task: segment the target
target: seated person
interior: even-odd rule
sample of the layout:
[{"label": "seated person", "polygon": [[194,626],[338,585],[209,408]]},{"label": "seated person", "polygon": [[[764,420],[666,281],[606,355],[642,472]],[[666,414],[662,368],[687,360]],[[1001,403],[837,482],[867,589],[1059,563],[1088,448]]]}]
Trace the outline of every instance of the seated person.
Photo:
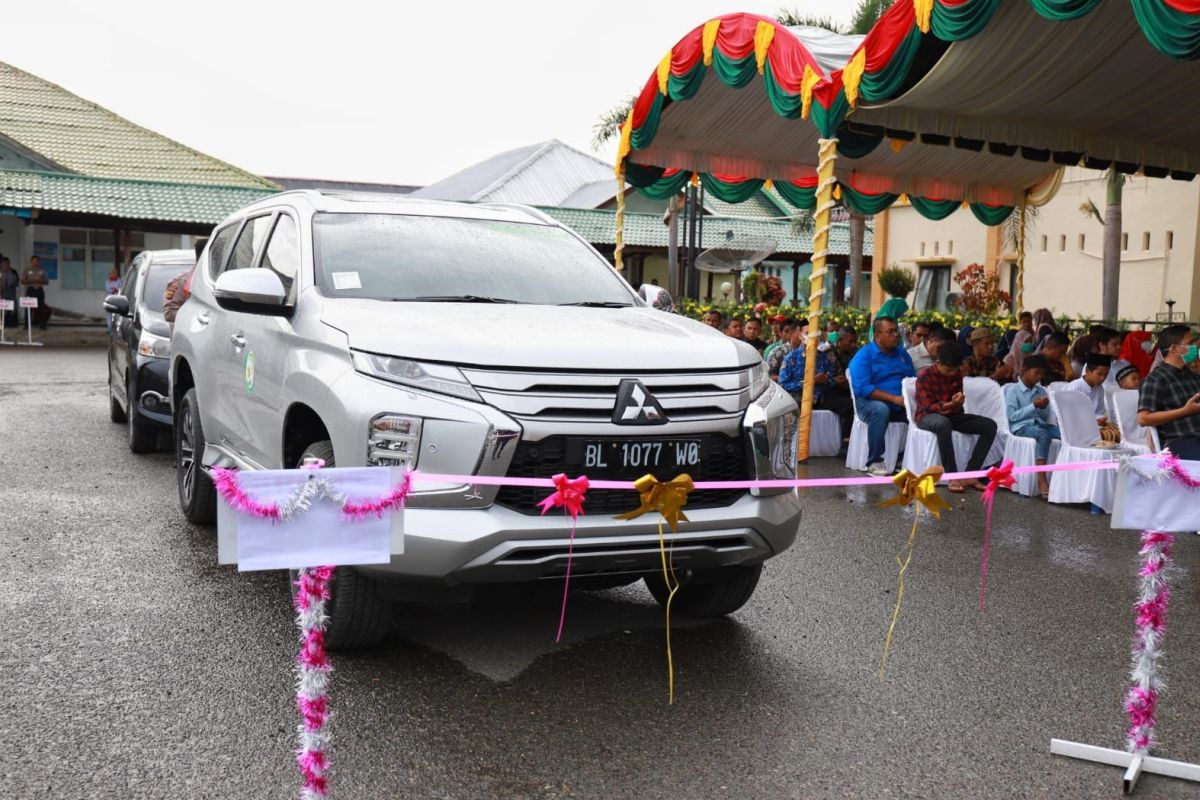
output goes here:
[{"label": "seated person", "polygon": [[1102,440],[1109,442],[1120,442],[1120,430],[1115,423],[1108,420],[1107,413],[1105,385],[1111,368],[1112,357],[1095,352],[1086,355],[1082,376],[1068,383],[1065,389],[1083,394],[1091,400]]},{"label": "seated person", "polygon": [[1138,424],[1144,427],[1156,427],[1161,445],[1183,460],[1200,460],[1200,375],[1190,368],[1197,360],[1197,346],[1194,342],[1194,334],[1187,325],[1178,324],[1165,327],[1157,340],[1157,349],[1163,360],[1145,379],[1140,388]]},{"label": "seated person", "polygon": [[761,338],[762,328],[762,323],[756,318],[752,317],[743,324],[743,333],[744,341],[752,346],[762,355],[767,345]]},{"label": "seated person", "polygon": [[720,310],[714,309],[710,309],[703,313],[702,320],[704,324],[719,330],[723,329],[723,316]]},{"label": "seated person", "polygon": [[726,322],[724,327],[724,331],[727,336],[740,340],[742,337],[742,321],[734,316]]},{"label": "seated person", "polygon": [[[911,350],[916,347],[924,343],[930,332],[930,326],[927,322],[917,321],[908,326],[906,340],[906,347],[909,351],[911,357]],[[892,316],[885,313],[881,310],[879,316]]]},{"label": "seated person", "polygon": [[1070,381],[1074,376],[1067,355],[1069,340],[1067,336],[1060,332],[1055,332],[1048,335],[1039,353],[1046,359],[1046,365],[1043,371],[1042,385],[1047,387],[1050,383]]},{"label": "seated person", "polygon": [[1012,366],[1002,362],[995,354],[996,337],[993,331],[987,328],[976,328],[970,334],[969,341],[972,351],[963,363],[963,376],[968,377],[983,377],[990,378],[1001,384],[1012,380]]},{"label": "seated person", "polygon": [[[1061,438],[1060,430],[1050,421],[1049,398],[1047,391],[1041,384],[1047,360],[1039,353],[1025,357],[1019,379],[1004,388],[1006,413],[1012,435],[1036,440],[1036,464],[1046,465],[1052,441]],[[1049,478],[1048,473],[1038,473],[1039,492],[1043,499],[1048,498]]]},{"label": "seated person", "polygon": [[900,343],[899,327],[891,317],[877,316],[872,325],[874,340],[859,350],[850,362],[849,373],[857,401],[858,416],[868,426],[868,472],[874,476],[884,476],[889,473],[883,462],[888,422],[906,420],[902,390],[902,379],[916,375],[911,359]]},{"label": "seated person", "polygon": [[[964,413],[963,378],[961,372],[963,357],[961,350],[953,345],[938,348],[936,364],[920,371],[916,379],[914,419],[919,428],[935,434],[942,466],[950,474],[958,471],[952,437],[954,431],[978,436],[966,467],[967,472],[980,470],[996,436],[997,426],[994,420],[978,415]],[[954,493],[963,493],[968,484],[982,492],[986,487],[984,480],[976,479],[972,481],[951,480],[948,489]]]},{"label": "seated person", "polygon": [[803,340],[803,336],[807,332],[808,322],[806,318],[799,320],[790,320],[784,324],[785,337],[782,341],[766,351],[766,360],[769,376],[772,380],[777,381],[785,358],[797,344]]},{"label": "seated person", "polygon": [[823,393],[824,407],[837,413],[842,419],[842,437],[844,441],[848,440],[854,414],[853,405],[848,386],[847,372],[851,361],[858,350],[857,343],[857,332],[849,325],[843,325],[836,331],[828,334],[828,340],[833,345],[829,353],[832,369],[832,375],[830,384]]},{"label": "seated person", "polygon": [[1119,387],[1124,390],[1135,390],[1139,388],[1142,382],[1142,378],[1135,365],[1126,362],[1126,366],[1119,368],[1114,367],[1110,371],[1110,373],[1116,372],[1116,381]]},{"label": "seated person", "polygon": [[1095,338],[1095,352],[1109,356],[1112,361],[1106,382],[1110,389],[1118,383],[1117,376],[1121,369],[1130,365],[1130,362],[1120,358],[1125,334],[1115,329],[1105,326],[1096,326],[1092,334]]},{"label": "seated person", "polygon": [[[789,392],[798,405],[802,402],[807,355],[807,335],[802,333],[784,360],[779,376],[779,384],[784,390]],[[833,368],[826,352],[817,349],[814,376],[814,407],[819,407],[825,388],[831,383]]]},{"label": "seated person", "polygon": [[914,369],[918,371],[933,364],[939,350],[944,344],[957,348],[957,336],[950,330],[942,326],[935,327],[921,344],[912,348],[907,351],[913,362]]}]

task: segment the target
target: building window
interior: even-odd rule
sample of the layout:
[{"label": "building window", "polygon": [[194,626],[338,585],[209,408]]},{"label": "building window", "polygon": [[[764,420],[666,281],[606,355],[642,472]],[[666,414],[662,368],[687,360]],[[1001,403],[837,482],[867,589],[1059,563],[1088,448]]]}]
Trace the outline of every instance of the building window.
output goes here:
[{"label": "building window", "polygon": [[1128,233],[1123,233],[1121,239],[1121,251],[1128,251],[1129,241],[1129,237]]},{"label": "building window", "polygon": [[1086,235],[1082,233],[1078,235],[1078,248],[1081,252],[1085,249]]},{"label": "building window", "polygon": [[1067,238],[1065,234],[1060,236],[1059,249],[1060,252],[1066,252],[1066,242]]},{"label": "building window", "polygon": [[951,271],[950,265],[920,266],[914,302],[914,311],[947,310],[946,303],[946,298],[950,291]]},{"label": "building window", "polygon": [[940,241],[933,241],[933,253],[935,256],[939,254]]},{"label": "building window", "polygon": [[1166,231],[1166,249],[1169,250],[1173,249],[1173,231]]},{"label": "building window", "polygon": [[954,249],[954,244],[953,240],[948,240],[947,255],[953,255]]},{"label": "building window", "polygon": [[923,240],[920,244],[920,256],[925,256],[926,252],[926,244]]},{"label": "building window", "polygon": [[[59,253],[59,288],[68,289],[103,291],[106,287],[107,279],[116,261],[116,249],[113,231],[61,228],[58,233]],[[130,232],[124,235],[125,266],[131,261],[131,256],[145,248],[145,233]]]},{"label": "building window", "polygon": [[1142,249],[1146,251],[1150,250],[1151,242],[1151,236],[1150,232],[1144,232],[1142,236]]},{"label": "building window", "polygon": [[1048,248],[1048,236],[1044,235],[1041,238],[1041,252],[1047,252]]}]

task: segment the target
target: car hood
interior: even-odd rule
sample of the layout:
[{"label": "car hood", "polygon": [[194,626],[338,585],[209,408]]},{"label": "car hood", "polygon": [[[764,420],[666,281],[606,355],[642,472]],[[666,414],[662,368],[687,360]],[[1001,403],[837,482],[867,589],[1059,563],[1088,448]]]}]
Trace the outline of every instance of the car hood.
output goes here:
[{"label": "car hood", "polygon": [[446,303],[386,302],[369,300],[340,299],[324,301],[321,321],[347,335],[351,349],[418,360],[477,366],[534,369],[610,370],[614,371],[724,369],[750,366],[762,360],[754,349],[694,320],[644,307],[606,309],[513,304],[497,305]]}]

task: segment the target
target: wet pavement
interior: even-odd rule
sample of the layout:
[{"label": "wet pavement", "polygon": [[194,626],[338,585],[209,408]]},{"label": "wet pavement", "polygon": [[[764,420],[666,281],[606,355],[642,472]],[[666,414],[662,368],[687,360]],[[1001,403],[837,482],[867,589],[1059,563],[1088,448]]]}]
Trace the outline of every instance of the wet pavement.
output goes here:
[{"label": "wet pavement", "polygon": [[[1085,512],[1004,494],[997,501],[986,613],[976,609],[983,512],[976,494],[937,521],[921,522],[886,681],[877,675],[884,633],[896,597],[896,557],[908,533],[912,512],[873,507],[884,491],[855,489],[809,491],[799,542],[769,565],[750,605],[724,621],[675,625],[676,704],[667,707],[662,613],[641,586],[572,596],[564,643],[554,645],[559,600],[553,589],[495,592],[471,605],[399,608],[393,637],[372,651],[334,657],[334,796],[340,798],[1091,798],[1120,796],[1120,770],[1049,755],[1050,737],[1121,748],[1137,537]],[[133,456],[126,448],[123,428],[108,421],[103,350],[0,351],[0,550],[7,565],[0,603],[9,638],[0,651],[5,687],[0,704],[0,796],[20,798],[293,797],[298,783],[291,758],[295,722],[291,672],[296,646],[285,579],[280,573],[241,574],[216,564],[215,531],[186,524],[178,512],[171,455]],[[1161,756],[1200,762],[1200,538],[1180,537],[1164,664],[1169,685],[1160,707]],[[1197,785],[1147,775],[1137,789],[1139,798],[1195,798]],[[840,474],[837,463],[822,459],[812,475]]]}]

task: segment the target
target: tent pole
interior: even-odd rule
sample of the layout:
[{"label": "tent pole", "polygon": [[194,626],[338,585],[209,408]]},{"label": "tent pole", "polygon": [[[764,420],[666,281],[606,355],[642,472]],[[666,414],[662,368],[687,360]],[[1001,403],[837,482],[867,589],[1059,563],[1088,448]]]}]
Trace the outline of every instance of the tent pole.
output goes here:
[{"label": "tent pole", "polygon": [[812,260],[813,268],[810,278],[809,329],[810,334],[805,345],[806,359],[799,430],[798,459],[802,463],[808,460],[812,413],[814,398],[814,385],[821,318],[830,231],[831,211],[835,204],[833,197],[838,140],[834,138],[822,138],[819,147],[818,176],[819,180],[816,202],[815,229]]},{"label": "tent pole", "polygon": [[1026,206],[1024,199],[1018,209],[1019,215],[1018,219],[1017,274],[1016,295],[1014,304],[1017,314],[1024,312],[1024,271],[1026,228]]}]

